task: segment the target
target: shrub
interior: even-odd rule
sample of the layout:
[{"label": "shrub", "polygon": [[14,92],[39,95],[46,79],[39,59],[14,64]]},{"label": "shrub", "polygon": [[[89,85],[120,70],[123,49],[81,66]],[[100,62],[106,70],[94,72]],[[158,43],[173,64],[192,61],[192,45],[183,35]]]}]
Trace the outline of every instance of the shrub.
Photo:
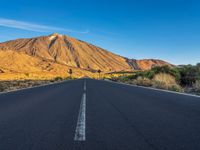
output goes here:
[{"label": "shrub", "polygon": [[154,77],[155,73],[155,72],[151,70],[149,71],[145,71],[137,72],[134,74],[126,77],[128,78],[125,79],[130,80],[135,80],[139,77],[150,79],[152,79]]},{"label": "shrub", "polygon": [[130,76],[125,76],[113,77],[109,78],[113,81],[117,81],[116,82],[118,81],[123,82],[127,82],[133,79],[133,75],[128,75]]},{"label": "shrub", "polygon": [[175,77],[169,74],[164,73],[160,73],[155,75],[153,81],[154,79],[154,87],[164,89],[178,92],[182,92],[183,91],[181,87],[181,86],[178,85],[176,81]]},{"label": "shrub", "polygon": [[149,70],[151,71],[148,71],[145,73],[144,74],[145,77],[149,79],[153,79],[154,75],[155,77],[155,72],[153,70]]},{"label": "shrub", "polygon": [[4,89],[5,89],[3,85],[0,84],[0,92],[4,91]]},{"label": "shrub", "polygon": [[154,80],[153,85],[152,87],[162,89],[168,89],[167,85],[163,82],[159,81],[155,81]]},{"label": "shrub", "polygon": [[132,76],[121,76],[120,75],[119,80],[123,82],[124,81],[125,82],[133,79],[134,76],[130,75]]},{"label": "shrub", "polygon": [[115,82],[120,81],[120,79],[116,77],[112,77],[111,80]]},{"label": "shrub", "polygon": [[171,68],[170,72],[168,73],[175,77],[176,81],[179,82],[181,77],[180,73],[178,69],[179,68]]},{"label": "shrub", "polygon": [[195,66],[190,65],[177,67],[163,66],[156,66],[152,68],[152,69],[148,71],[144,71],[136,72],[134,74],[127,76],[123,76],[113,79],[116,81],[126,82],[129,83],[146,86],[152,86],[156,88],[158,88],[175,91],[179,92],[183,91],[182,87],[190,89],[194,92],[199,93],[200,93],[200,63],[199,63]]},{"label": "shrub", "polygon": [[177,84],[175,77],[169,74],[163,73],[158,73],[160,74],[156,74],[153,79],[153,80],[163,82],[168,85],[175,84]]},{"label": "shrub", "polygon": [[193,86],[194,90],[194,91],[198,93],[199,95],[200,93],[200,80],[198,80],[198,82],[197,80]]},{"label": "shrub", "polygon": [[172,85],[168,87],[168,91],[169,90],[177,92],[183,92],[183,89],[178,85]]},{"label": "shrub", "polygon": [[55,80],[56,81],[60,81],[64,79],[61,77],[55,77],[54,81]]},{"label": "shrub", "polygon": [[134,84],[142,86],[148,86],[148,87],[152,86],[152,81],[150,79],[146,78],[138,77],[137,79],[132,81],[131,83]]},{"label": "shrub", "polygon": [[156,66],[152,68],[152,72],[153,70],[156,74],[159,73],[169,73],[171,68],[170,67],[166,65],[167,66]]},{"label": "shrub", "polygon": [[169,66],[157,66],[155,67],[151,70],[155,72],[155,74],[164,73],[169,74],[175,77],[177,82],[179,82],[181,75],[180,77],[180,73],[178,69],[178,68],[173,67],[173,68]]},{"label": "shrub", "polygon": [[180,74],[178,69],[177,68],[173,68],[168,66],[155,66],[157,67],[153,67],[151,70],[147,71],[144,71],[138,72],[131,76],[130,75],[130,79],[137,79],[139,77],[147,78],[149,79],[153,79],[156,74],[160,74],[161,73],[165,74],[169,74],[175,77],[176,81],[179,82],[180,78]]},{"label": "shrub", "polygon": [[180,84],[183,86],[193,86],[191,85],[195,84],[196,81],[200,80],[200,68],[197,64],[197,66],[188,65],[180,68],[179,67],[180,76],[181,74],[180,80]]},{"label": "shrub", "polygon": [[69,80],[73,78],[70,77],[66,77],[65,80]]}]

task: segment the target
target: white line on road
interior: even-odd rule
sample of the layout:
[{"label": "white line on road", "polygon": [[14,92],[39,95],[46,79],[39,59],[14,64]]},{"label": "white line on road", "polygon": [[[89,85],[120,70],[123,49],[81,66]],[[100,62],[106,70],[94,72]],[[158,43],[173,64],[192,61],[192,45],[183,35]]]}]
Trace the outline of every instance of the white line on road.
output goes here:
[{"label": "white line on road", "polygon": [[84,91],[86,91],[86,79],[84,82]]},{"label": "white line on road", "polygon": [[84,91],[81,102],[80,107],[78,118],[77,124],[75,132],[74,141],[85,141],[86,139],[86,80],[84,83]]}]

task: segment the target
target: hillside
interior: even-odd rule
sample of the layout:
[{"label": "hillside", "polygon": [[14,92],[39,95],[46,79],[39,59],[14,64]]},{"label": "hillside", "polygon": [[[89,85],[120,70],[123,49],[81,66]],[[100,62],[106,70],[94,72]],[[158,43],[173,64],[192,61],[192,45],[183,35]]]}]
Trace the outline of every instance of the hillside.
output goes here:
[{"label": "hillside", "polygon": [[32,38],[24,39],[19,39],[5,42],[0,44],[0,69],[1,73],[22,73],[51,74],[60,76],[66,74],[68,68],[74,68],[76,71],[78,77],[81,73],[82,76],[88,75],[90,76],[92,72],[95,72],[100,69],[103,72],[126,71],[140,70],[144,70],[151,69],[152,66],[157,65],[165,65],[169,63],[159,60],[142,60],[128,59],[124,57],[115,54],[101,48],[95,46],[91,44],[73,38],[65,35],[55,33],[48,36],[44,36]]}]

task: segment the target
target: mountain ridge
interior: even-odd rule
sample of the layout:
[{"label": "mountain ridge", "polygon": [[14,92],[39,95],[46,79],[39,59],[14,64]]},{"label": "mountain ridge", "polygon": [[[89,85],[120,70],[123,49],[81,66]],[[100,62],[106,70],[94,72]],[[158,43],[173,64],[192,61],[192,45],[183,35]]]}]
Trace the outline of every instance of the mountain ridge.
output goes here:
[{"label": "mountain ridge", "polygon": [[[161,60],[151,59],[138,60],[134,59],[130,59],[113,53],[109,51],[94,45],[78,39],[76,39],[66,35],[62,35],[57,33],[52,34],[47,36],[42,36],[31,38],[24,38],[13,40],[7,41],[0,44],[0,51],[3,51],[2,55],[6,56],[6,52],[8,52],[8,56],[6,59],[5,63],[12,62],[11,53],[13,51],[12,57],[17,57],[20,59],[19,53],[25,60],[26,57],[35,58],[33,62],[38,62],[42,61],[45,65],[46,63],[51,66],[54,64],[63,65],[67,67],[67,68],[71,67],[79,69],[86,70],[90,72],[94,72],[100,70],[103,72],[128,71],[142,70],[146,70],[151,69],[152,66],[159,65],[157,66],[164,65],[171,65],[171,64]],[[6,65],[7,70],[12,67],[2,63],[0,63],[0,69],[3,71],[1,68],[5,68]],[[35,63],[30,64],[30,68],[32,67],[36,68],[39,67]],[[22,62],[18,61],[18,65],[23,64],[27,67],[22,58]],[[35,64],[37,66],[31,66],[31,65]],[[57,73],[59,74],[59,70]],[[18,70],[17,68],[14,69]],[[39,69],[41,71],[43,70]]]}]

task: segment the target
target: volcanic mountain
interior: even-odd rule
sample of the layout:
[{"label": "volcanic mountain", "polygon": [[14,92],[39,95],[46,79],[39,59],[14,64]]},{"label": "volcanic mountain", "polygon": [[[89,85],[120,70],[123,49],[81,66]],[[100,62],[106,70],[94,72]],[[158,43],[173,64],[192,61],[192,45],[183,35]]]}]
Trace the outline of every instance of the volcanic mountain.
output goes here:
[{"label": "volcanic mountain", "polygon": [[84,74],[83,72],[91,73],[96,71],[100,69],[101,71],[106,72],[124,71],[143,70],[151,69],[150,68],[155,65],[170,65],[169,63],[159,60],[154,60],[150,59],[142,60],[129,59],[112,53],[99,47],[93,45],[77,39],[64,35],[55,33],[48,36],[44,36],[26,39],[19,39],[5,42],[0,44],[0,66],[1,72],[21,72],[30,73],[43,72],[53,73],[57,75],[65,73],[67,68],[73,68]]}]

